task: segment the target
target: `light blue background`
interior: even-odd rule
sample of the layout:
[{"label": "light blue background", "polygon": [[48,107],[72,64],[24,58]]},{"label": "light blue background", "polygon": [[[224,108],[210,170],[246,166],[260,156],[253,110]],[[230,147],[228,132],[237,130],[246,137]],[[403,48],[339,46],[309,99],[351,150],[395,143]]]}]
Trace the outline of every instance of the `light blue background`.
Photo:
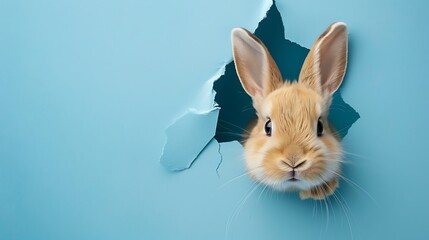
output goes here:
[{"label": "light blue background", "polygon": [[284,21],[286,38],[308,48],[316,38],[332,21],[348,22],[350,34],[350,62],[347,81],[342,91],[343,99],[360,113],[361,118],[349,131],[344,141],[345,150],[349,152],[344,174],[361,187],[342,181],[340,190],[342,205],[330,198],[329,219],[323,202],[300,201],[296,194],[271,193],[258,188],[246,199],[253,184],[246,176],[229,181],[244,172],[241,147],[237,142],[221,144],[222,162],[217,176],[216,170],[220,157],[216,141],[210,144],[189,170],[178,173],[167,172],[158,162],[165,139],[164,129],[189,106],[206,80],[231,59],[230,29],[237,26],[255,29],[265,2],[255,0],[181,1],[34,1],[4,0],[0,2],[0,239],[320,239],[398,239],[423,239],[429,235],[428,223],[429,209],[427,140],[429,119],[428,106],[429,3],[425,1],[346,1],[342,0],[316,1],[276,1]]}]

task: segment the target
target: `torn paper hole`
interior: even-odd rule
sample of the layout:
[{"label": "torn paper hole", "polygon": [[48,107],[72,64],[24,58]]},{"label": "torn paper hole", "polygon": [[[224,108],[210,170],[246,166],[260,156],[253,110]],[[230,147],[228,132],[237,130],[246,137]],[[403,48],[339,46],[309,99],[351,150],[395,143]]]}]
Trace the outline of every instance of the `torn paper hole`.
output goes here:
[{"label": "torn paper hole", "polygon": [[[197,99],[195,108],[187,112],[166,129],[167,139],[161,159],[161,164],[170,170],[177,171],[189,168],[213,137],[219,142],[240,141],[246,136],[246,130],[249,124],[256,116],[251,99],[243,89],[237,76],[233,62],[224,65],[215,75],[206,82]],[[304,60],[310,50],[286,39],[282,18],[276,6],[270,1],[266,1],[270,3],[267,7],[266,17],[258,23],[255,33],[265,44],[276,62],[284,78],[290,80],[297,80]],[[340,91],[334,94],[329,118],[342,138],[347,134],[348,130],[360,117],[356,111],[342,99]],[[186,141],[182,141],[185,136]]]}]

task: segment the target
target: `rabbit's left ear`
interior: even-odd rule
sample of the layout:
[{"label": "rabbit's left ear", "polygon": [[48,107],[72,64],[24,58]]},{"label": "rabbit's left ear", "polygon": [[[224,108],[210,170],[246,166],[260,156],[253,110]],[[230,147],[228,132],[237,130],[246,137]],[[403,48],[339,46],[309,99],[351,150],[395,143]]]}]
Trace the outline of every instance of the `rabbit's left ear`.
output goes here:
[{"label": "rabbit's left ear", "polygon": [[252,97],[253,101],[256,105],[271,92],[283,84],[283,79],[279,70],[276,64],[265,45],[263,44],[261,40],[247,30],[240,28],[234,28],[231,35],[233,51],[234,62],[238,76],[245,91]]},{"label": "rabbit's left ear", "polygon": [[299,76],[299,81],[317,90],[319,93],[331,95],[338,89],[342,82],[345,74],[347,63],[348,40],[347,37],[347,28],[345,23],[337,22],[329,26],[313,45],[305,60]]}]

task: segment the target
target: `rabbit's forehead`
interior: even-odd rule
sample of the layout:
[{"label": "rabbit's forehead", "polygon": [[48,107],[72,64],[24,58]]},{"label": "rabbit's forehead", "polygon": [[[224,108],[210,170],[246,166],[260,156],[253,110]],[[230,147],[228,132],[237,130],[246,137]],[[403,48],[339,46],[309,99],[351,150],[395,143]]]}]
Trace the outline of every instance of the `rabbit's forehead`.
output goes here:
[{"label": "rabbit's forehead", "polygon": [[310,89],[303,87],[297,84],[293,84],[291,85],[287,85],[283,87],[276,90],[268,95],[264,102],[263,109],[266,116],[272,119],[286,119],[293,122],[294,120],[299,121],[311,120],[316,119],[321,115],[322,109],[321,103],[322,101],[321,97],[314,91]]}]

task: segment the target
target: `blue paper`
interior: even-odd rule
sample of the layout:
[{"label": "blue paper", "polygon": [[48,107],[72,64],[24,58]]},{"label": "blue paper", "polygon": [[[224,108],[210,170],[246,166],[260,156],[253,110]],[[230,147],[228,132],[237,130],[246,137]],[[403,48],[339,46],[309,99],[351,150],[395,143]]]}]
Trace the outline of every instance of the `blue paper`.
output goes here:
[{"label": "blue paper", "polygon": [[[219,143],[212,139],[187,171],[174,172],[166,170],[159,162],[167,140],[166,130],[188,112],[209,113],[208,120],[212,122],[215,114],[211,81],[231,60],[230,32],[233,27],[243,27],[254,31],[271,5],[271,1],[250,0],[184,1],[90,1],[42,0],[38,1],[2,0],[0,7],[0,239],[215,239],[356,239],[425,239],[429,234],[427,223],[429,195],[426,170],[429,166],[426,148],[429,131],[427,64],[429,54],[429,3],[424,1],[340,1],[280,0],[276,2],[285,27],[284,38],[308,50],[319,34],[333,21],[343,21],[348,24],[350,44],[347,78],[341,90],[342,99],[359,113],[360,117],[349,130],[343,141],[346,156],[343,173],[347,180],[342,180],[336,196],[324,201],[300,200],[298,194],[274,192],[252,181],[245,172],[242,146],[236,141]],[[196,140],[180,133],[179,139],[187,144]],[[204,132],[204,142],[208,139],[212,129]],[[192,157],[183,162],[192,162]]]}]

